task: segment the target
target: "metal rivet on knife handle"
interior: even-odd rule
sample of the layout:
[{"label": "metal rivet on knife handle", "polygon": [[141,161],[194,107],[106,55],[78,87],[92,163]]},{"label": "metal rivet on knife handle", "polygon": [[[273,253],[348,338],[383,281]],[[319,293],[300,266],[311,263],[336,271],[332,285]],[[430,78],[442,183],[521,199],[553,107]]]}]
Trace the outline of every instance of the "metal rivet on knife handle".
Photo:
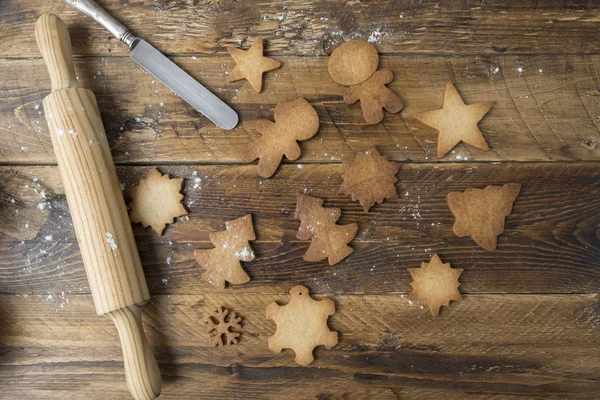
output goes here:
[{"label": "metal rivet on knife handle", "polygon": [[42,14],[35,24],[36,39],[52,80],[52,91],[43,101],[46,118],[64,188],[97,314],[109,316],[116,326],[120,337],[124,360],[127,383],[132,396],[137,399],[155,399],[161,392],[161,378],[159,369],[142,329],[141,308],[150,298],[128,215],[94,93],[78,85],[71,56],[71,45],[68,31],[63,21],[53,14]]},{"label": "metal rivet on knife handle", "polygon": [[110,15],[92,0],[65,0],[70,4],[101,25],[114,36],[125,43],[131,51],[131,58],[162,82],[211,121],[220,127],[227,130],[233,129],[238,124],[238,116],[236,112],[216,96],[156,49],[142,39],[131,34],[128,29]]}]

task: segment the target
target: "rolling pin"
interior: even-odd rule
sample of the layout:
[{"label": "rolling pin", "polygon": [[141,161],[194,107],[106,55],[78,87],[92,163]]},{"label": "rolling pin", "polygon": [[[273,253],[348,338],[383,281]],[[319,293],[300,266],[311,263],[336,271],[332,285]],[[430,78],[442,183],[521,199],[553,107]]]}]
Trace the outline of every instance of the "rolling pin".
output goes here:
[{"label": "rolling pin", "polygon": [[86,272],[97,315],[107,315],[116,325],[122,346],[126,379],[129,390],[135,399],[154,399],[159,396],[161,388],[161,378],[157,363],[149,346],[142,327],[141,315],[142,307],[150,297],[123,197],[95,96],[89,89],[79,87],[74,70],[69,33],[63,21],[54,14],[42,14],[36,22],[35,31],[36,39],[51,78],[52,91],[43,101],[45,115]]}]

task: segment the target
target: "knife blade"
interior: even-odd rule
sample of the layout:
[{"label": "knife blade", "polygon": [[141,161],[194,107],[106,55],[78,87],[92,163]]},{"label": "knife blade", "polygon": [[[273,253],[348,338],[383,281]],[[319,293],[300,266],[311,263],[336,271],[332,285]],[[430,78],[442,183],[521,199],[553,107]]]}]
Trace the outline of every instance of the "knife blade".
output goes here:
[{"label": "knife blade", "polygon": [[151,45],[142,39],[131,34],[129,30],[92,0],[67,0],[65,1],[101,25],[114,36],[126,44],[130,50],[132,59],[215,124],[226,130],[234,129],[238,122],[238,114],[215,95],[179,67]]}]

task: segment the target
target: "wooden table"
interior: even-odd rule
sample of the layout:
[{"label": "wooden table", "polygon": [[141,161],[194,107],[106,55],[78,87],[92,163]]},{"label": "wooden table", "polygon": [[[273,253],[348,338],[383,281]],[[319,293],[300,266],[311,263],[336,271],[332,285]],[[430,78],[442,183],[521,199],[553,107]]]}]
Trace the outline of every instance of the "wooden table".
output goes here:
[{"label": "wooden table", "polygon": [[[152,298],[144,314],[145,328],[163,374],[163,399],[235,398],[402,399],[548,398],[587,399],[600,397],[600,40],[600,6],[599,2],[505,1],[488,2],[388,1],[367,2],[349,1],[101,1],[102,5],[234,107],[242,117],[239,127],[228,133],[217,128],[128,59],[125,46],[60,0],[1,0],[0,11],[0,397],[7,399],[128,399],[117,334],[109,318],[96,317],[40,103],[51,85],[34,40],[33,22],[44,10],[59,14],[70,27],[79,80],[96,93],[124,189],[132,186],[154,166],[185,181],[184,190],[189,217],[178,220],[160,237],[136,224],[135,232]],[[359,108],[341,102],[342,89],[329,78],[326,67],[331,48],[350,38],[369,39],[381,52],[381,65],[395,72],[392,88],[406,103],[401,115],[387,115],[380,125],[366,126]],[[289,288],[303,283],[315,294],[333,297],[338,311],[328,322],[341,336],[335,349],[317,348],[313,365],[298,367],[290,350],[274,355],[266,345],[276,325],[264,317],[265,306],[274,300],[286,301]],[[257,119],[271,119],[275,103],[305,96],[317,109],[322,127],[315,138],[302,143],[301,160],[283,165],[271,180],[258,179],[255,166],[242,163],[239,154],[256,133]],[[445,196],[449,191],[511,182],[524,185],[495,252],[483,251],[468,238],[455,238]],[[301,260],[309,243],[295,239],[298,222],[292,219],[297,192],[310,193],[343,210],[342,223],[358,221],[360,227],[351,256],[335,267]],[[210,247],[208,231],[224,229],[224,221],[250,213],[255,217],[257,259],[245,266],[252,279],[248,284],[217,290],[203,281],[192,250]],[[413,114],[441,107],[444,83],[452,81],[467,102],[494,101],[493,109],[479,124],[492,150],[483,153],[461,145],[441,161],[435,160],[436,132],[414,120]],[[338,193],[342,161],[374,145],[390,159],[403,162],[397,191],[402,195],[365,213],[359,204]],[[465,272],[461,276],[463,300],[443,309],[437,319],[408,298],[410,277],[408,271],[435,253]],[[263,93],[256,94],[247,83],[225,84],[226,73],[234,67],[225,47],[248,46],[257,35],[265,36],[268,54],[282,62],[283,68],[266,75]],[[210,347],[202,323],[210,311],[223,304],[244,316],[241,343],[230,347]]]}]

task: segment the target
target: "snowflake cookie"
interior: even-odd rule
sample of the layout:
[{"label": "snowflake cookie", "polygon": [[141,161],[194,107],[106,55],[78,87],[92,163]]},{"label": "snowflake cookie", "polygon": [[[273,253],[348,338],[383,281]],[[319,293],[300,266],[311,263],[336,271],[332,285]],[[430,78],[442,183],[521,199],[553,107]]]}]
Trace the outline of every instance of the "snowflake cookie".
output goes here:
[{"label": "snowflake cookie", "polygon": [[325,298],[319,301],[314,300],[310,297],[308,289],[303,286],[296,286],[290,290],[291,299],[288,304],[281,306],[274,302],[266,308],[266,318],[274,321],[278,325],[275,334],[269,337],[268,342],[269,348],[277,353],[286,348],[294,350],[296,354],[295,361],[299,364],[305,366],[311,363],[314,359],[312,354],[315,347],[321,345],[331,348],[338,343],[338,332],[329,330],[327,323],[327,318],[335,313],[335,304],[331,299]]},{"label": "snowflake cookie", "polygon": [[341,175],[344,181],[339,190],[339,193],[351,195],[352,200],[358,200],[366,213],[376,203],[383,203],[384,199],[389,198],[397,198],[397,193],[395,185],[398,180],[396,176],[400,168],[400,164],[388,161],[387,156],[381,156],[374,146],[365,152],[358,153],[353,161],[343,160],[344,173]]},{"label": "snowflake cookie", "polygon": [[150,226],[157,234],[162,235],[166,225],[172,223],[174,219],[187,214],[187,212],[181,203],[184,196],[180,193],[183,180],[183,178],[173,179],[166,175],[161,174],[156,168],[153,168],[145,179],[141,179],[137,186],[131,188],[127,191],[132,200],[131,205],[130,220],[135,223],[141,223],[145,227]]},{"label": "snowflake cookie", "polygon": [[230,311],[220,306],[213,314],[214,315],[208,317],[205,323],[207,333],[209,333],[211,342],[214,346],[221,346],[237,344],[240,333],[231,331],[232,328],[238,329],[242,328],[240,324],[242,317],[236,317],[236,313],[234,311]]},{"label": "snowflake cookie", "polygon": [[438,255],[434,253],[429,263],[423,262],[419,268],[409,268],[408,270],[414,280],[410,283],[413,289],[409,296],[409,300],[417,300],[429,307],[432,315],[437,317],[441,306],[449,306],[449,302],[452,300],[458,301],[462,298],[458,289],[460,283],[458,280],[464,269],[452,268],[450,263],[442,263]]}]

